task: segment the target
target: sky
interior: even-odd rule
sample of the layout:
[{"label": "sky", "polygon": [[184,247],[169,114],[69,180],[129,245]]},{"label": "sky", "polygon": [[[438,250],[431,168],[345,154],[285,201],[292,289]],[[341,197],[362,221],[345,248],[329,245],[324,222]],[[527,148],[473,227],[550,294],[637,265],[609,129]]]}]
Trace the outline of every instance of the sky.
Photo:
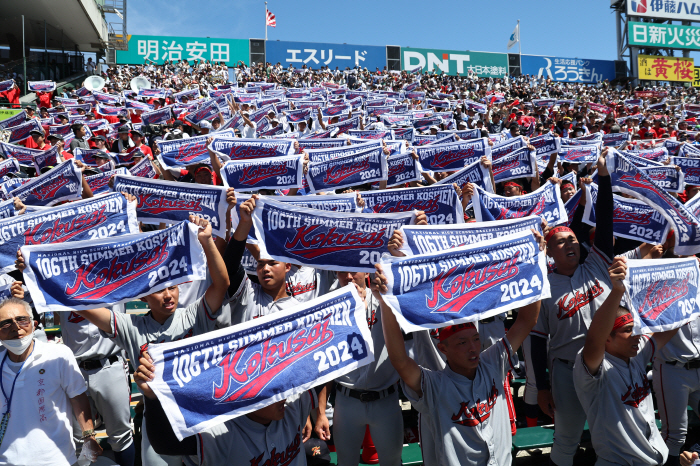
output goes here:
[{"label": "sky", "polygon": [[[365,45],[395,45],[407,47],[497,52],[508,52],[506,43],[520,19],[522,54],[545,55],[572,58],[615,60],[616,56],[615,16],[610,7],[610,0],[586,0],[582,2],[555,0],[443,0],[439,2],[408,0],[395,1],[369,0],[355,0],[351,2],[308,0],[301,1],[269,0],[267,8],[276,15],[277,28],[268,27],[268,40],[338,43]],[[265,37],[265,2],[260,0],[213,1],[209,0],[128,0],[127,33],[133,35],[160,35],[244,39]],[[517,44],[509,52],[517,53]]]}]

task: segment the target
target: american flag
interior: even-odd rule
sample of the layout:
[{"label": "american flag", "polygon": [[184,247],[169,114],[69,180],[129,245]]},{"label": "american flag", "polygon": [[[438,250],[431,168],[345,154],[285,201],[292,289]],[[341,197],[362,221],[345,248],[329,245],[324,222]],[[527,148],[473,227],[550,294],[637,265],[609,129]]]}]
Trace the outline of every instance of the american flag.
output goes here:
[{"label": "american flag", "polygon": [[268,10],[266,10],[266,25],[269,26],[276,27],[276,22],[275,15],[271,12]]}]

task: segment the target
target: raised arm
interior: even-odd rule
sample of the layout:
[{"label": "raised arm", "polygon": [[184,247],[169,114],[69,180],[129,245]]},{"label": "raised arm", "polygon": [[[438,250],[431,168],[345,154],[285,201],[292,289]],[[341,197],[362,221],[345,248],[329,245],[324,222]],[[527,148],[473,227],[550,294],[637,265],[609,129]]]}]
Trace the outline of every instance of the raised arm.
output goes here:
[{"label": "raised arm", "polygon": [[[537,322],[541,306],[541,301],[537,301],[520,308],[516,320],[507,332],[507,336],[513,351],[517,351],[525,339],[530,333]],[[539,245],[541,251],[545,250],[546,244],[543,237],[536,230],[531,230]]]},{"label": "raised arm", "polygon": [[595,247],[606,256],[610,261],[614,257],[613,224],[613,219],[614,203],[610,175],[606,165],[606,156],[609,148],[604,148],[598,161],[598,194],[595,208],[596,218],[596,233],[594,243]]},{"label": "raised arm", "polygon": [[617,256],[608,270],[612,286],[610,293],[604,302],[594,315],[587,334],[582,354],[583,361],[590,374],[595,376],[598,372],[604,358],[606,341],[613,329],[619,306],[625,291],[623,281],[627,272],[626,258]]},{"label": "raised arm", "polygon": [[317,120],[322,129],[325,130],[326,128],[326,126],[324,122],[323,121],[322,113],[321,112],[321,108],[317,109],[318,116],[318,120]]},{"label": "raised arm", "polygon": [[213,238],[211,224],[207,220],[197,216],[190,215],[189,220],[199,227],[198,239],[204,251],[207,261],[210,277],[212,282],[205,293],[204,297],[210,309],[214,310],[218,310],[221,306],[228,290],[229,284],[229,278],[227,273],[226,266]]},{"label": "raised arm", "polygon": [[405,347],[402,332],[394,314],[385,302],[382,296],[388,289],[386,285],[386,278],[383,273],[383,270],[380,264],[375,264],[376,271],[375,278],[372,285],[372,291],[375,296],[380,302],[382,317],[382,328],[388,354],[391,362],[401,378],[419,397],[422,397],[421,378],[421,370],[417,363],[407,355]]},{"label": "raised arm", "polygon": [[209,137],[206,142],[207,146],[207,150],[209,155],[212,166],[219,180],[223,179],[222,178],[221,173],[221,163],[216,153],[209,148],[214,139],[213,137]]}]

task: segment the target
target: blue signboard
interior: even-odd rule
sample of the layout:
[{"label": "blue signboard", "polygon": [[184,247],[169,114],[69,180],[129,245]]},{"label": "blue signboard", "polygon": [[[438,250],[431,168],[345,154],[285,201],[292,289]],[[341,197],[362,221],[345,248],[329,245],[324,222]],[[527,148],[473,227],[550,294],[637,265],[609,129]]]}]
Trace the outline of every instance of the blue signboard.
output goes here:
[{"label": "blue signboard", "polygon": [[521,73],[529,75],[542,76],[558,81],[589,83],[595,83],[605,80],[613,80],[615,77],[615,62],[608,60],[593,60],[574,58],[522,55],[521,58]]},{"label": "blue signboard", "polygon": [[266,61],[274,65],[278,62],[286,69],[291,65],[299,70],[305,64],[307,68],[316,69],[327,66],[332,70],[336,68],[343,70],[357,66],[373,71],[377,68],[383,70],[386,65],[386,48],[382,46],[373,46],[338,44],[277,41],[266,41]]}]

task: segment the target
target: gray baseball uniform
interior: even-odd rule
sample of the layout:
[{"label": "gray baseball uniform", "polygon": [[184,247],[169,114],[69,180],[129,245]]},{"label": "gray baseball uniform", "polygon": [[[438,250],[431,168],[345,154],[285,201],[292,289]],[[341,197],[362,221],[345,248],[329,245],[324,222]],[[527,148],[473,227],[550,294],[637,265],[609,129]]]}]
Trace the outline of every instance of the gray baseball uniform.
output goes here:
[{"label": "gray baseball uniform", "polygon": [[204,295],[211,284],[211,279],[207,268],[207,278],[204,280],[196,280],[178,285],[179,291],[178,307],[184,309],[199,299]]},{"label": "gray baseball uniform", "polygon": [[595,312],[602,304],[610,291],[610,282],[607,270],[610,261],[594,246],[585,262],[579,266],[572,277],[554,273],[548,275],[552,297],[543,300],[538,320],[531,334],[543,338],[549,337],[549,357],[552,394],[556,408],[554,443],[550,458],[559,466],[571,466],[585,425],[586,417],[576,394],[573,379],[573,367],[576,355],[583,346],[590,323]]},{"label": "gray baseball uniform", "polygon": [[[437,332],[424,330],[413,333],[411,349],[408,353],[411,358],[421,367],[432,371],[439,371],[444,370],[446,363],[445,356],[437,348],[438,339],[434,336]],[[439,458],[437,452],[433,435],[434,430],[431,423],[431,419],[419,413],[418,423],[419,435],[419,439],[424,466],[440,466]]]},{"label": "gray baseball uniform", "polygon": [[[531,336],[528,336],[523,342],[522,347],[524,359],[521,363],[524,362],[525,366],[526,384],[523,397],[526,404],[533,405],[538,405],[537,396],[538,392],[535,380],[534,371],[532,366],[531,343]],[[517,398],[517,393],[515,395]]]},{"label": "gray baseball uniform", "polygon": [[422,395],[420,399],[413,390],[402,382],[404,393],[415,407],[427,421],[424,425],[432,429],[432,438],[436,439],[435,450],[439,465],[468,465],[479,466],[486,465],[511,466],[511,431],[508,409],[504,391],[504,382],[508,372],[517,361],[508,340],[505,336],[501,341],[482,352],[475,378],[471,380],[452,371],[448,365],[442,371],[433,371],[423,368],[421,379]]},{"label": "gray baseball uniform", "polygon": [[[162,326],[150,314],[142,315],[136,315],[111,312],[111,332],[105,336],[113,339],[124,350],[131,361],[138,362],[141,351],[151,343],[161,343],[174,341],[205,333],[215,329],[216,320],[220,313],[221,308],[212,311],[203,297],[185,308],[177,308]],[[182,459],[178,456],[157,455],[149,443],[145,424],[146,413],[144,413],[144,420],[142,424],[142,461],[145,466],[180,466]]]},{"label": "gray baseball uniform", "polygon": [[246,276],[235,296],[224,304],[224,310],[221,315],[217,320],[217,327],[220,328],[248,321],[260,317],[291,308],[302,304],[294,298],[289,296],[276,300],[271,296],[265,292],[259,284],[253,282]]},{"label": "gray baseball uniform", "polygon": [[494,344],[505,336],[505,328],[504,324],[507,314],[506,312],[493,317],[493,320],[475,322],[479,334],[482,348],[482,351],[486,349]]},{"label": "gray baseball uniform", "polygon": [[[381,464],[390,466],[401,465],[401,454],[403,442],[403,421],[396,386],[399,376],[389,360],[382,329],[379,303],[367,289],[367,295],[365,299],[368,325],[372,336],[375,360],[368,365],[357,369],[335,380],[337,389],[336,393],[334,419],[334,434],[339,466],[357,465],[366,425],[368,424]],[[352,396],[352,391],[379,392],[381,397],[372,401],[363,401]]]},{"label": "gray baseball uniform", "polygon": [[214,466],[228,464],[243,464],[253,466],[277,465],[294,466],[306,466],[306,458],[302,442],[302,432],[311,409],[315,409],[318,402],[314,391],[310,390],[300,394],[294,401],[288,398],[283,419],[279,421],[273,421],[266,426],[253,421],[246,416],[237,417],[197,434],[198,454],[198,464],[205,466]]},{"label": "gray baseball uniform", "polygon": [[326,293],[331,287],[336,280],[334,271],[321,270],[306,266],[300,266],[292,265],[290,270],[286,275],[286,284],[288,293],[301,303],[314,299]]},{"label": "gray baseball uniform", "polygon": [[644,336],[640,339],[640,349],[638,354],[627,363],[623,360],[606,353],[597,374],[592,376],[583,362],[581,351],[577,356],[574,368],[574,376],[576,391],[587,416],[593,446],[598,457],[597,466],[620,465],[631,465],[635,466],[664,464],[667,458],[668,450],[656,426],[653,402],[650,396],[651,387],[647,377],[646,366],[653,359],[656,345],[654,340]]},{"label": "gray baseball uniform", "polygon": [[[110,445],[115,452],[123,451],[133,443],[129,405],[130,401],[130,385],[121,349],[111,340],[102,336],[99,329],[83,317],[72,312],[60,312],[63,343],[72,350],[78,362],[82,374],[86,381],[93,414],[98,411],[103,418]],[[125,313],[124,305],[112,305],[113,312]],[[95,363],[100,366],[89,370],[82,366],[88,361]],[[74,437],[81,438],[81,430],[74,421]]]},{"label": "gray baseball uniform", "polygon": [[[687,432],[687,407],[690,400],[700,395],[700,318],[696,318],[679,329],[678,333],[661,349],[654,360],[653,379],[653,385],[662,426],[662,436],[668,446],[670,455],[678,456],[685,441]],[[697,404],[693,404],[693,408],[697,409]]]}]

